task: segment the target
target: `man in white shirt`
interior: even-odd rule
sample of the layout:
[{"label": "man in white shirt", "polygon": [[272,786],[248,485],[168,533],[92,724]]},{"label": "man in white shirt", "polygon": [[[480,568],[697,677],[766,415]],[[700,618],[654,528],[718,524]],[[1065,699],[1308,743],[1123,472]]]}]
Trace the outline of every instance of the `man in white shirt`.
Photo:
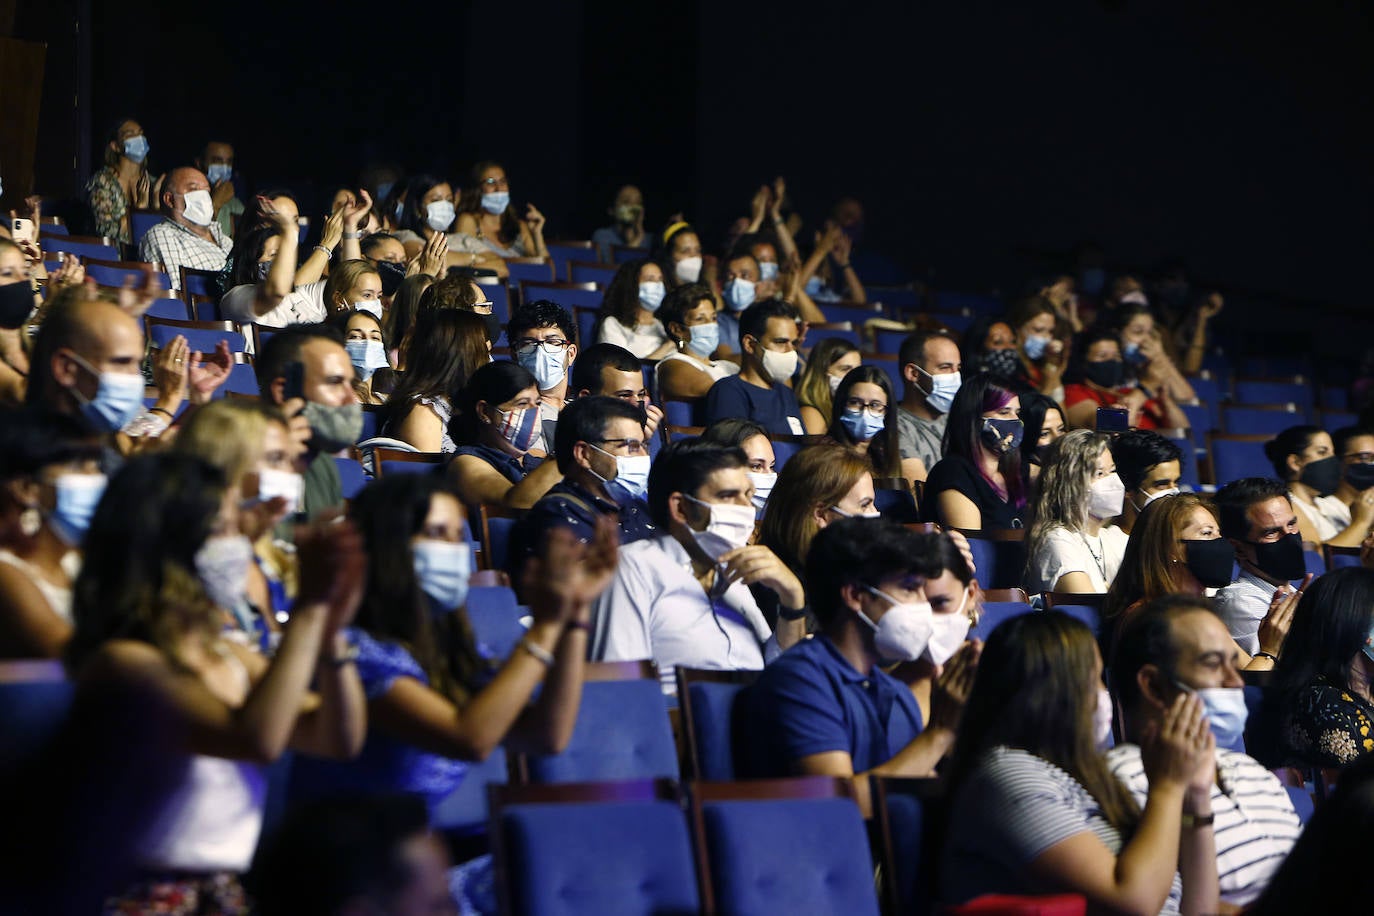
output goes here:
[{"label": "man in white shirt", "polygon": [[[805,636],[805,595],[800,580],[768,547],[748,544],[754,530],[753,487],[747,473],[747,460],[742,450],[693,439],[683,439],[666,446],[655,461],[649,477],[649,513],[662,534],[623,547],[614,580],[592,607],[589,657],[593,660],[629,660],[651,658],[659,666],[666,688],[671,687],[674,666],[730,670],[761,669],[766,661]],[[777,592],[781,609],[777,634],[771,631],[749,589],[755,585]]]},{"label": "man in white shirt", "polygon": [[1149,603],[1126,620],[1109,666],[1113,692],[1122,710],[1127,742],[1108,751],[1107,762],[1114,775],[1125,784],[1143,807],[1149,789],[1139,747],[1140,737],[1157,727],[1181,692],[1197,692],[1204,702],[1216,743],[1216,778],[1210,794],[1210,817],[1198,814],[1183,830],[1213,830],[1221,901],[1242,908],[1260,895],[1303,829],[1288,792],[1264,766],[1242,752],[1247,712],[1243,681],[1238,670],[1239,652],[1205,597],[1171,595]]},{"label": "man in white shirt", "polygon": [[1215,597],[1218,610],[1232,636],[1245,652],[1276,660],[1285,635],[1262,626],[1281,591],[1285,597],[1292,592],[1290,581],[1304,579],[1306,567],[1298,521],[1285,484],[1275,479],[1252,477],[1233,481],[1220,489],[1214,498],[1220,514],[1220,532],[1233,544],[1241,571],[1238,580],[1218,591]]}]

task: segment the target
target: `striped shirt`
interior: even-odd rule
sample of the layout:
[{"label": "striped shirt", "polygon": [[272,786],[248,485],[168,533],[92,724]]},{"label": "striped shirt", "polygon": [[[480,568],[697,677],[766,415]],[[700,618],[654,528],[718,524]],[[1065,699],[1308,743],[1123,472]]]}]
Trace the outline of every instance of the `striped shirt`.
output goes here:
[{"label": "striped shirt", "polygon": [[[1071,774],[1027,751],[999,746],[987,752],[955,793],[941,869],[942,895],[946,903],[961,903],[983,894],[1035,895],[1065,892],[1066,888],[1048,886],[1028,873],[1028,866],[1052,847],[1079,834],[1091,832],[1115,857],[1122,849],[1121,835],[1106,819],[1094,797]],[[1176,873],[1161,914],[1178,914],[1182,890],[1181,881]]]},{"label": "striped shirt", "polygon": [[[1301,833],[1302,826],[1287,792],[1271,772],[1249,756],[1217,748],[1219,783],[1213,786],[1211,798],[1221,899],[1227,903],[1244,906],[1258,897]],[[1106,754],[1109,767],[1143,806],[1148,786],[1138,745],[1118,745]]]}]

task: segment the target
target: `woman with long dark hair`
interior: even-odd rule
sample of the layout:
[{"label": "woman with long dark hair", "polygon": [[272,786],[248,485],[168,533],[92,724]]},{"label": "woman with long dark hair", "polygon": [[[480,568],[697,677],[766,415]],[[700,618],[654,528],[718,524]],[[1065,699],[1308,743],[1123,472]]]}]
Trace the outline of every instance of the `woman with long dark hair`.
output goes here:
[{"label": "woman with long dark hair", "polygon": [[1001,624],[988,637],[959,729],[950,774],[952,808],[942,863],[942,887],[945,900],[960,903],[985,893],[1022,894],[1071,893],[1085,896],[1092,912],[1216,913],[1219,899],[1215,843],[1211,827],[1210,791],[1215,777],[1214,742],[1202,701],[1193,693],[1179,693],[1156,736],[1142,748],[1150,792],[1143,810],[1110,771],[1100,750],[1110,735],[1112,703],[1102,680],[1103,665],[1092,633],[1085,625],[1057,611],[1018,616]]},{"label": "woman with long dark hair", "polygon": [[460,309],[424,309],[418,313],[407,358],[407,369],[388,400],[380,428],[383,435],[403,440],[422,452],[454,453],[458,446],[449,434],[453,399],[474,371],[490,361],[484,322],[478,314]]},{"label": "woman with long dark hair", "polygon": [[1022,527],[1026,503],[1025,486],[1021,476],[1020,448],[1024,427],[1018,416],[1020,405],[1018,396],[981,371],[965,379],[950,408],[943,444],[945,456],[930,471],[925,484],[922,512],[924,519],[950,527],[966,529],[1005,529]]},{"label": "woman with long dark hair", "polygon": [[463,190],[457,205],[456,233],[476,239],[499,258],[527,257],[547,258],[548,254],[543,235],[545,216],[531,203],[527,203],[524,216],[520,217],[512,204],[509,182],[504,168],[495,161],[483,161],[475,164],[472,170],[468,187]]},{"label": "woman with long dark hair", "polygon": [[620,266],[607,288],[592,336],[597,343],[612,343],[628,350],[640,359],[658,360],[673,352],[676,346],[654,315],[667,294],[662,270],[656,262],[646,259],[637,259],[626,262]]},{"label": "woman with long dark hair", "polygon": [[884,370],[871,366],[859,366],[845,375],[835,391],[833,415],[827,433],[834,440],[854,449],[869,459],[874,477],[882,478],[904,478],[909,486],[915,481],[925,479],[926,470],[919,458],[902,459],[899,446],[898,400],[894,395],[889,377]]}]

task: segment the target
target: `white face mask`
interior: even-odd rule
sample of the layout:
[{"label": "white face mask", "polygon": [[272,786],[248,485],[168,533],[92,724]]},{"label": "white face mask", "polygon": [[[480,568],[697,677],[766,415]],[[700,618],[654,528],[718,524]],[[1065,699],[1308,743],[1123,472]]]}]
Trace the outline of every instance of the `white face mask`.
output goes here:
[{"label": "white face mask", "polygon": [[469,579],[472,573],[472,553],[468,544],[430,539],[416,539],[412,544],[413,568],[421,588],[432,600],[432,609],[439,614],[446,613],[462,605],[468,593]]},{"label": "white face mask", "polygon": [[1179,488],[1174,487],[1146,495],[1145,501],[1137,506],[1133,499],[1132,504],[1136,509],[1138,513],[1144,510],[1145,507],[1157,499],[1168,496],[1178,495],[1180,492]]},{"label": "white face mask", "polygon": [[754,486],[753,504],[757,510],[763,510],[779,475],[775,472],[748,472],[748,476]]},{"label": "white face mask", "polygon": [[186,220],[195,225],[203,227],[208,226],[214,218],[214,213],[210,191],[201,189],[188,192],[184,195],[185,204],[183,214]]},{"label": "white face mask", "polygon": [[970,590],[965,586],[963,599],[958,609],[953,614],[935,614],[932,618],[932,632],[923,655],[928,660],[933,664],[939,666],[944,664],[955,654],[965,641],[971,625],[971,621],[965,612]]},{"label": "white face mask", "polygon": [[253,546],[245,535],[214,535],[207,538],[194,557],[195,570],[208,597],[216,605],[227,610],[233,610],[245,600],[249,564],[253,561]]},{"label": "white face mask", "polygon": [[1094,736],[1095,746],[1100,749],[1106,748],[1112,737],[1112,728],[1113,710],[1111,696],[1106,687],[1098,687],[1097,704],[1094,714]]},{"label": "white face mask", "polygon": [[451,201],[439,200],[428,203],[425,210],[426,225],[435,232],[445,232],[452,224],[455,218],[455,206]]},{"label": "white face mask", "polygon": [[957,372],[934,375],[927,372],[917,365],[917,370],[931,379],[931,391],[926,394],[927,405],[939,413],[947,413],[952,405],[953,399],[960,389],[962,384],[961,373]]},{"label": "white face mask", "polygon": [[299,510],[303,493],[303,477],[298,473],[276,469],[263,469],[258,471],[258,483],[257,502],[262,503],[279,497],[286,501],[288,515]]},{"label": "white face mask", "polygon": [[383,319],[383,312],[380,301],[375,300],[366,300],[351,303],[351,310],[356,311],[364,312],[375,316],[379,321]]},{"label": "white face mask", "polygon": [[794,350],[785,353],[763,348],[761,357],[762,367],[775,383],[783,382],[792,377],[796,370],[798,362],[798,353]]},{"label": "white face mask", "polygon": [[919,658],[926,649],[933,631],[933,613],[929,602],[900,603],[885,593],[871,587],[864,587],[872,594],[887,600],[891,605],[876,624],[861,611],[855,612],[874,632],[874,646],[880,658],[890,662],[913,661]]},{"label": "white face mask", "polygon": [[696,283],[699,279],[703,263],[702,256],[692,256],[676,262],[674,269],[676,277],[683,283]]},{"label": "white face mask", "polygon": [[684,498],[708,509],[710,514],[706,529],[702,531],[691,530],[691,533],[697,545],[707,557],[715,561],[727,552],[746,546],[754,531],[755,515],[753,506],[743,506],[730,503],[716,504],[703,501],[684,493]]},{"label": "white face mask", "polygon": [[1087,511],[1093,517],[1099,520],[1111,519],[1121,514],[1124,501],[1125,489],[1120,477],[1114,472],[1106,476],[1092,481],[1089,489]]},{"label": "white face mask", "polygon": [[834,395],[843,379],[843,376],[827,375],[827,379],[831,395]]}]

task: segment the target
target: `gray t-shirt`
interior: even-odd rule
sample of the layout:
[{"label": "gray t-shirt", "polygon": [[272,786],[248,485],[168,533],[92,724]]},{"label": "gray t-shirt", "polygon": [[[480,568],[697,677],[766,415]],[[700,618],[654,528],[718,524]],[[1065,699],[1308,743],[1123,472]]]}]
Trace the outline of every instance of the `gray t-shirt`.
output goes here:
[{"label": "gray t-shirt", "polygon": [[941,414],[936,420],[927,420],[911,413],[904,408],[899,407],[898,415],[899,427],[899,447],[902,459],[921,458],[928,472],[943,456],[942,443],[947,423],[948,414]]},{"label": "gray t-shirt", "polygon": [[[1123,846],[1120,834],[1105,818],[1095,798],[1066,771],[1027,751],[1000,746],[987,752],[955,794],[941,868],[943,895],[948,903],[962,903],[985,893],[1028,895],[1064,892],[1064,888],[1047,887],[1026,873],[1027,866],[1054,845],[1089,830],[1116,856]],[[1177,873],[1161,914],[1178,914],[1182,888]]]}]

